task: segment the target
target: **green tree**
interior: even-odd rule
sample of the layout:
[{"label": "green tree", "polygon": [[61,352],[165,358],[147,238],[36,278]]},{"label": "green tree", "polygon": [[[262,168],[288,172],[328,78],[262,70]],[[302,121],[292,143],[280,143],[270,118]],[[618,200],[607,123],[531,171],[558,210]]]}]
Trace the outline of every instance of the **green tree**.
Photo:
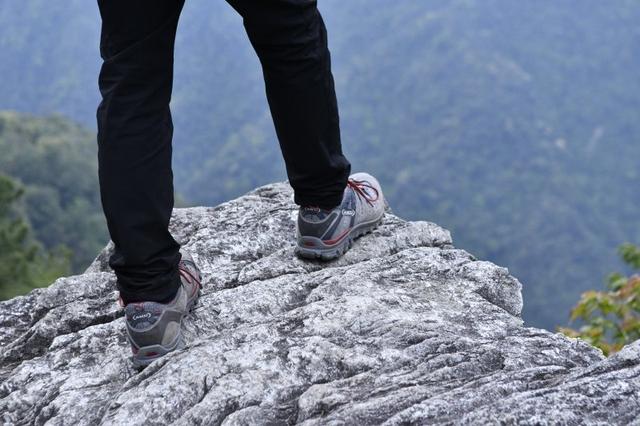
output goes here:
[{"label": "green tree", "polygon": [[82,273],[108,241],[105,221],[101,210],[98,186],[95,134],[59,116],[36,117],[9,111],[0,111],[0,172],[16,181],[24,191],[19,203],[20,212],[30,227],[30,235],[33,241],[41,245],[44,250],[55,251],[61,246],[68,247],[72,252],[71,263],[73,273]]},{"label": "green tree", "polygon": [[[571,312],[571,321],[581,320],[584,324],[577,330],[569,328],[561,328],[560,331],[569,336],[583,339],[602,350],[605,356],[618,351],[624,346],[640,338],[640,275],[634,274],[628,277],[619,273],[613,273],[607,280],[607,291],[589,291],[584,293],[578,303]],[[640,271],[640,247],[630,244],[623,244],[619,250],[620,255],[627,265],[636,271]]]},{"label": "green tree", "polygon": [[4,300],[19,294],[23,294],[34,288],[49,284],[52,280],[67,273],[70,267],[68,250],[63,247],[47,252],[43,251],[31,238],[29,224],[16,212],[15,206],[24,192],[8,177],[0,174],[0,300]]}]

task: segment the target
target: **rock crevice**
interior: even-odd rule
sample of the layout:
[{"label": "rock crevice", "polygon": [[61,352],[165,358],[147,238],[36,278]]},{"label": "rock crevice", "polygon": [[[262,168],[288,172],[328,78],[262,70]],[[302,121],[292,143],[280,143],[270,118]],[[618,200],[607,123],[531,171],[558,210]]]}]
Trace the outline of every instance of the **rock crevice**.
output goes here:
[{"label": "rock crevice", "polygon": [[204,295],[184,326],[187,348],[156,362],[139,374],[130,366],[121,310],[116,303],[115,279],[106,262],[112,247],[107,247],[83,275],[59,279],[51,286],[0,304],[0,419],[7,424],[312,424],[539,423],[630,423],[638,416],[640,344],[633,344],[609,359],[585,343],[542,330],[524,327],[520,315],[522,307],[521,285],[508,271],[454,247],[449,232],[430,222],[406,222],[389,213],[377,231],[360,239],[342,259],[328,263],[304,261],[293,256],[296,208],[287,184],[272,184],[214,208],[177,209],[173,214],[171,232],[192,254],[204,272]]}]

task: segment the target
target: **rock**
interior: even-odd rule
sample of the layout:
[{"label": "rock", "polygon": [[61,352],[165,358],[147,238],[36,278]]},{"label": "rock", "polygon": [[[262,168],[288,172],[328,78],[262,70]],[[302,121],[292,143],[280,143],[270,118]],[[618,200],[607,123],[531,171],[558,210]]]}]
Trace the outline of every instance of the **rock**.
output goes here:
[{"label": "rock", "polygon": [[170,228],[191,253],[204,271],[204,293],[193,315],[184,324],[187,348],[167,356],[138,374],[129,364],[129,348],[124,338],[122,311],[116,303],[115,280],[107,265],[110,246],[105,249],[83,275],[59,279],[51,286],[0,304],[0,417],[5,424],[226,424],[422,424],[426,423],[585,424],[623,424],[633,422],[640,412],[640,344],[636,343],[608,359],[588,344],[543,330],[524,327],[521,318],[521,284],[504,269],[453,247],[449,232],[429,222],[406,222],[389,213],[380,229],[360,239],[341,260],[325,263],[298,260],[292,253],[296,211],[288,185],[274,183],[214,208],[176,209]]}]

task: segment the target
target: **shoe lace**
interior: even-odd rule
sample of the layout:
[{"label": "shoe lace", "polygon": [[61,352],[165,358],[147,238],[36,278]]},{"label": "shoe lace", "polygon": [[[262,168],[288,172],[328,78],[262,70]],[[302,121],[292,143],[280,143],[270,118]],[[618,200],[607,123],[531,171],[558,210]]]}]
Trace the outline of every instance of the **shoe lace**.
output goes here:
[{"label": "shoe lace", "polygon": [[[352,188],[357,195],[361,198],[365,200],[370,206],[373,206],[373,202],[377,201],[379,197],[379,193],[376,188],[366,181],[362,181],[353,179],[349,179],[347,182],[348,187]],[[375,195],[371,195],[367,193],[366,189],[371,189]]]},{"label": "shoe lace", "polygon": [[179,272],[189,283],[196,283],[201,288],[201,284],[200,280],[189,271],[185,263],[185,261],[181,261],[178,266]]},{"label": "shoe lace", "polygon": [[[178,266],[179,274],[183,276],[188,282],[193,284],[195,282],[201,289],[202,287],[201,281],[189,271],[183,261],[181,261]],[[118,294],[117,298],[117,302],[120,307],[124,308],[126,306],[121,296]]]}]

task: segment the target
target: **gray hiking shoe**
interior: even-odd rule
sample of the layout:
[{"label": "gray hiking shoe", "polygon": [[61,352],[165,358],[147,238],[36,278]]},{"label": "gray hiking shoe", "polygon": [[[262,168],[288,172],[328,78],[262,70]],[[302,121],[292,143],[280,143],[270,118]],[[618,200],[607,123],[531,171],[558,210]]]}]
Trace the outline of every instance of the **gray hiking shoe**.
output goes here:
[{"label": "gray hiking shoe", "polygon": [[372,176],[366,173],[357,173],[350,176],[340,205],[331,210],[327,210],[316,207],[300,207],[297,224],[297,244],[296,251],[297,255],[304,258],[328,260],[335,259],[346,253],[353,244],[353,240],[375,229],[383,219],[385,208],[385,202],[382,190],[378,181]]},{"label": "gray hiking shoe", "polygon": [[152,302],[129,303],[125,308],[126,327],[127,335],[133,353],[132,360],[134,367],[142,368],[148,365],[153,361],[174,350],[184,347],[181,328],[182,319],[188,314],[198,299],[201,288],[201,274],[190,255],[183,252],[179,267],[180,278],[182,283],[173,301],[167,304]]}]

